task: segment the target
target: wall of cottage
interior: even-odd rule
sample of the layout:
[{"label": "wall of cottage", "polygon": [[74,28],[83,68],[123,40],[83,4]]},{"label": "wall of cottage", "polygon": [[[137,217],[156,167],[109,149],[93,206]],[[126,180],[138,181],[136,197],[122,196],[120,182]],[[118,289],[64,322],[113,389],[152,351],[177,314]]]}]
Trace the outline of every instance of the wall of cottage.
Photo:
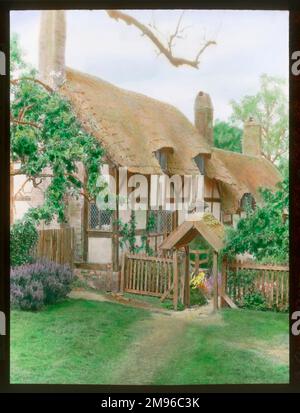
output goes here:
[{"label": "wall of cottage", "polygon": [[[85,229],[83,224],[84,210],[84,199],[81,195],[78,199],[74,198],[69,198],[67,207],[68,225],[74,228],[75,238],[74,252],[75,256],[75,262],[84,262],[84,233]],[[92,231],[88,232],[87,245],[88,249],[87,260],[88,263],[106,264],[111,264],[113,254],[112,239],[108,234],[99,235]],[[37,188],[33,188],[31,184],[27,185],[26,192],[28,199],[27,201],[19,201],[15,202],[16,210],[15,218],[21,218],[28,208],[32,206],[36,206],[42,203],[44,198],[44,192],[47,185],[46,183],[41,187]],[[211,180],[205,177],[204,184],[204,197],[208,208],[207,211],[212,212],[215,217],[220,220],[221,216],[221,204],[218,202],[220,197],[217,185]],[[136,226],[137,230],[145,229],[146,223],[147,211],[136,211]],[[119,210],[119,217],[124,224],[129,221],[131,212],[130,210]],[[178,211],[178,224],[181,224],[187,217],[186,212],[182,211]],[[164,238],[156,239],[153,237],[150,241],[150,247],[155,248]],[[26,178],[16,177],[15,191],[22,185],[22,180]],[[53,222],[49,225],[45,225],[41,228],[59,228],[59,224]],[[137,235],[137,244],[141,244],[141,236]],[[119,246],[119,256],[122,257],[123,251]],[[82,176],[83,171],[79,170]]]}]

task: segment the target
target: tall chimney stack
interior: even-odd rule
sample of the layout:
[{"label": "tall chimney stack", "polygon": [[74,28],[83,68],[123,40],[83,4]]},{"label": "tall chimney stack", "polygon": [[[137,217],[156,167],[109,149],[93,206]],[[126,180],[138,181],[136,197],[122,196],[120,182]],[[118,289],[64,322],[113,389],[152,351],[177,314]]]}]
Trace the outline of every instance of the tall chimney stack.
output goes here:
[{"label": "tall chimney stack", "polygon": [[255,121],[251,116],[249,120],[244,123],[243,142],[243,154],[255,157],[260,157],[261,155],[261,125]]},{"label": "tall chimney stack", "polygon": [[65,10],[48,10],[48,11],[41,11],[39,44],[39,79],[55,89],[59,87],[65,81],[65,56],[66,34],[66,27]]},{"label": "tall chimney stack", "polygon": [[210,96],[204,92],[200,91],[197,95],[195,100],[194,109],[195,125],[200,134],[201,134],[209,145],[209,146],[213,146],[213,107]]}]

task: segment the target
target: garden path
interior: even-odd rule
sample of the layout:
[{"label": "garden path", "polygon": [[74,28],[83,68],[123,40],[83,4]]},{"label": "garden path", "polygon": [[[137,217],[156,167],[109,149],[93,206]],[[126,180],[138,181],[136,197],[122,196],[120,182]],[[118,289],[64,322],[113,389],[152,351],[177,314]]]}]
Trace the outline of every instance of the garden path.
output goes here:
[{"label": "garden path", "polygon": [[222,319],[220,315],[213,312],[212,303],[202,307],[197,307],[176,312],[157,308],[148,303],[132,299],[128,300],[120,296],[110,296],[102,294],[76,290],[70,294],[70,298],[84,299],[100,301],[113,301],[124,305],[128,305],[147,309],[152,312],[152,317],[148,319],[139,321],[139,325],[134,325],[137,329],[144,332],[133,344],[122,353],[111,370],[113,374],[109,378],[109,383],[120,384],[136,384],[145,385],[153,383],[155,375],[160,371],[161,367],[171,362],[174,353],[180,351],[184,351],[186,344],[185,331],[189,323],[194,322],[207,323],[222,323]]}]

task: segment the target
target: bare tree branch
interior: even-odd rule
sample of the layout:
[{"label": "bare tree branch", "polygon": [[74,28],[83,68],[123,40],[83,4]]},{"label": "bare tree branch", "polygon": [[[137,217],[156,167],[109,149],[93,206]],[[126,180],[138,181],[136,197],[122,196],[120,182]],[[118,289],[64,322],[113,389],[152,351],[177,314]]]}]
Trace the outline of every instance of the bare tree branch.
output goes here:
[{"label": "bare tree branch", "polygon": [[132,25],[139,29],[141,33],[150,39],[155,45],[159,49],[159,54],[163,54],[168,59],[170,63],[176,67],[183,65],[187,65],[197,69],[199,68],[200,61],[200,57],[207,48],[211,45],[215,45],[217,43],[214,41],[208,41],[204,44],[196,55],[195,59],[191,60],[179,57],[174,56],[173,51],[174,41],[184,29],[180,29],[183,14],[181,15],[174,33],[170,36],[167,47],[164,45],[153,32],[150,28],[143,24],[133,17],[129,15],[118,10],[106,10],[108,16],[116,20],[120,20],[124,21],[128,25]]},{"label": "bare tree branch", "polygon": [[[174,45],[174,40],[179,37],[180,27],[184,13],[184,11],[183,11],[179,18],[176,28],[173,34],[170,35],[168,43],[168,48],[171,53]],[[181,33],[183,29],[184,30],[183,28],[181,31]]]}]

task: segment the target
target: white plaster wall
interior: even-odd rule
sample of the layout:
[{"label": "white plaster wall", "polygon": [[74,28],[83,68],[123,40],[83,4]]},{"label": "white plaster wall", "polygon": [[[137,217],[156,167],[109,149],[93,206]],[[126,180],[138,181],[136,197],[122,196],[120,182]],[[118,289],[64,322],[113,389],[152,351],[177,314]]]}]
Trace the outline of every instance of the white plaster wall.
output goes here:
[{"label": "white plaster wall", "polygon": [[111,238],[102,238],[96,237],[98,238],[89,237],[88,240],[88,262],[90,263],[94,263],[105,264],[112,263],[112,242]]},{"label": "white plaster wall", "polygon": [[130,216],[131,212],[128,208],[127,210],[120,210],[119,213],[119,219],[120,219],[122,223],[128,223],[130,219]]},{"label": "white plaster wall", "polygon": [[[139,229],[145,229],[146,227],[147,215],[147,211],[139,210],[141,211],[135,211],[136,219],[136,228]],[[131,211],[129,209],[125,211],[119,211],[119,219],[120,219],[122,223],[128,223],[130,219]]]},{"label": "white plaster wall", "polygon": [[145,229],[146,227],[147,215],[147,211],[140,210],[142,211],[136,211],[136,228],[139,229]]},{"label": "white plaster wall", "polygon": [[214,202],[213,205],[213,209],[212,213],[216,219],[220,221],[221,217],[221,204],[216,202]]},{"label": "white plaster wall", "polygon": [[30,207],[29,203],[26,201],[16,201],[14,204],[14,219],[15,221],[21,219],[28,210]]},{"label": "white plaster wall", "polygon": [[[42,204],[44,199],[44,195],[43,193],[44,189],[44,185],[42,183],[38,188],[34,188],[31,182],[28,182],[23,186],[26,180],[27,179],[25,175],[17,175],[13,177],[14,194],[19,196],[28,198],[28,200],[20,200],[16,199],[14,203],[14,220],[22,219],[24,215],[30,207],[36,207]],[[22,186],[24,188],[19,192]],[[16,170],[18,167],[16,165]]]}]

